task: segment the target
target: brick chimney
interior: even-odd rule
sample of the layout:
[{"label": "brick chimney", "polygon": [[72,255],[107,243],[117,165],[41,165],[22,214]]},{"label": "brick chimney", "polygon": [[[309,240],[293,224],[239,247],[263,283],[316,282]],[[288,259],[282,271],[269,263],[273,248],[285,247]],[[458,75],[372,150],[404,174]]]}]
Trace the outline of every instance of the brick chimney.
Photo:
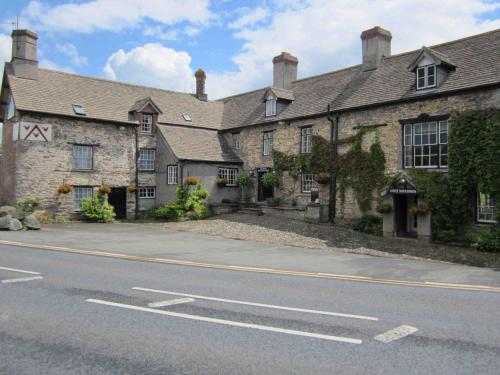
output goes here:
[{"label": "brick chimney", "polygon": [[283,52],[281,54],[273,58],[273,87],[287,89],[291,89],[291,83],[297,79],[297,73],[298,59],[290,54],[291,53]]},{"label": "brick chimney", "polygon": [[391,54],[391,42],[392,36],[390,32],[378,26],[371,29],[363,31],[361,35],[362,45],[362,70],[367,71],[377,69],[381,64],[383,57],[389,57]]},{"label": "brick chimney", "polygon": [[37,34],[29,30],[13,30],[12,35],[12,57],[11,64],[14,70],[14,73],[16,77],[36,80],[38,76],[37,45],[37,41],[38,37]]},{"label": "brick chimney", "polygon": [[207,101],[207,95],[205,92],[205,86],[206,76],[205,72],[201,69],[199,69],[195,72],[196,84],[196,96],[199,100],[206,101]]}]

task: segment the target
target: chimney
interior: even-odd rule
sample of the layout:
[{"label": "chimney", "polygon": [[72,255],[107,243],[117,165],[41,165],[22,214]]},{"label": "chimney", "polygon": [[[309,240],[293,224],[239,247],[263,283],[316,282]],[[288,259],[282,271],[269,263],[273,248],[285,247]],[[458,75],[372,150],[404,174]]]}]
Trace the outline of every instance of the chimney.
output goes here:
[{"label": "chimney", "polygon": [[389,57],[391,54],[391,42],[392,36],[390,32],[378,26],[371,29],[363,31],[361,35],[362,45],[362,70],[367,71],[377,69],[381,64],[383,57]]},{"label": "chimney", "polygon": [[37,34],[29,30],[13,30],[12,35],[12,58],[11,63],[13,67],[15,76],[21,78],[31,79],[36,80],[38,75],[37,46],[37,41],[38,37]]},{"label": "chimney", "polygon": [[297,73],[298,59],[290,54],[286,52],[282,52],[281,54],[273,58],[273,87],[287,89],[291,89],[291,83],[297,79]]},{"label": "chimney", "polygon": [[196,84],[196,96],[199,100],[206,101],[207,101],[207,95],[205,92],[205,86],[206,76],[205,72],[201,69],[199,69],[195,72]]}]

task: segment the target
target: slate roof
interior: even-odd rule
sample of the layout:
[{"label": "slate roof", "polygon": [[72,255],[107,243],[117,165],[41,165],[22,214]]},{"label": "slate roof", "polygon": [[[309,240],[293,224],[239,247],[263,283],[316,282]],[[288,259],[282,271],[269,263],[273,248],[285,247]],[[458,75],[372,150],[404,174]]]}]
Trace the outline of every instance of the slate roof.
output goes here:
[{"label": "slate roof", "polygon": [[159,125],[158,128],[164,138],[177,158],[181,160],[206,161],[242,164],[242,161],[233,153],[232,149],[226,142],[224,136],[220,134],[215,130],[194,128],[183,126]]},{"label": "slate roof", "polygon": [[269,88],[265,88],[219,100],[224,102],[224,114],[221,129],[228,129],[324,113],[330,103],[333,110],[345,110],[428,96],[432,94],[441,94],[480,86],[500,83],[500,28],[489,32],[431,47],[432,51],[456,65],[455,69],[451,70],[446,80],[434,90],[416,91],[415,74],[409,71],[408,67],[420,53],[421,49],[385,58],[379,68],[375,70],[363,72],[360,65],[309,78],[294,81],[290,89],[294,94],[294,100],[279,114],[270,118],[265,117],[264,104],[261,99]]},{"label": "slate roof", "polygon": [[[215,101],[209,102],[200,101],[194,96],[189,94],[151,88],[111,81],[44,69],[39,69],[37,80],[22,79],[14,76],[6,63],[8,82],[11,88],[17,109],[53,114],[78,117],[73,110],[73,104],[79,104],[84,107],[88,118],[127,123],[133,121],[129,116],[130,109],[140,101],[149,97],[162,111],[158,118],[159,123],[182,124],[216,129],[220,127],[223,107],[223,103]],[[186,112],[191,118],[193,122],[186,122],[182,116]]]}]

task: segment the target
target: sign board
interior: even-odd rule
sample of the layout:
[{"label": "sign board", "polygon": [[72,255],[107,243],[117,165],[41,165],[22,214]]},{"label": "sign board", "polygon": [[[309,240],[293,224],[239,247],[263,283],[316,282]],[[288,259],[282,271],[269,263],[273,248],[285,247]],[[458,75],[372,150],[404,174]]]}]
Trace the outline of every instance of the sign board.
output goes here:
[{"label": "sign board", "polygon": [[[22,122],[15,125],[14,128],[14,140],[38,141],[43,142],[50,142],[52,139],[52,124],[45,124],[26,122]],[[18,133],[18,138],[16,137]]]},{"label": "sign board", "polygon": [[270,168],[266,167],[259,167],[261,168],[257,168],[257,172],[270,172]]},{"label": "sign board", "polygon": [[390,193],[399,194],[415,194],[418,192],[414,189],[406,189],[394,188],[389,190]]}]

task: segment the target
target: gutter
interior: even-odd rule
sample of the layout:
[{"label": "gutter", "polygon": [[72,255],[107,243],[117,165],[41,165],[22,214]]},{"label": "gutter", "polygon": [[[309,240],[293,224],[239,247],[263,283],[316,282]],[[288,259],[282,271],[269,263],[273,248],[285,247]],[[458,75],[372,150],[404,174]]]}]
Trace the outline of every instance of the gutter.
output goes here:
[{"label": "gutter", "polygon": [[327,118],[331,125],[330,132],[330,140],[332,144],[333,150],[333,161],[335,165],[332,168],[330,172],[329,197],[329,213],[328,215],[330,223],[334,224],[336,216],[336,208],[337,186],[337,179],[336,166],[338,153],[337,144],[338,139],[339,117],[340,117],[339,112],[331,109],[331,105],[329,103],[327,113]]}]

